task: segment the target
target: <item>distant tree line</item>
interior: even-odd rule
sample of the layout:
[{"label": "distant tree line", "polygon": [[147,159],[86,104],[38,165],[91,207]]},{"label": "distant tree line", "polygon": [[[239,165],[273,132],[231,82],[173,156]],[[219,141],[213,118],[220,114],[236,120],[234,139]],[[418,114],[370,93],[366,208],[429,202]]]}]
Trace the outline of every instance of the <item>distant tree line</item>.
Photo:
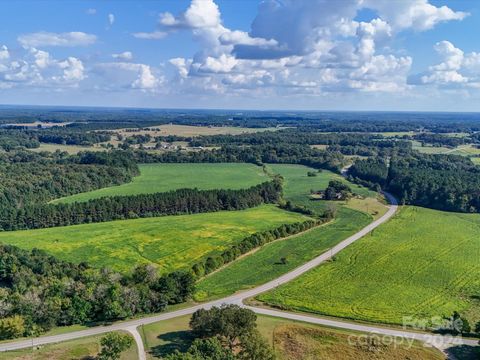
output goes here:
[{"label": "distant tree line", "polygon": [[146,265],[137,266],[131,274],[125,275],[104,269],[100,270],[91,268],[84,263],[76,264],[60,261],[40,250],[25,251],[13,246],[0,245],[0,339],[7,339],[24,336],[36,335],[57,326],[116,320],[136,315],[163,311],[167,305],[185,302],[194,291],[194,276],[188,272],[176,272],[159,276],[156,268]]},{"label": "distant tree line", "polygon": [[89,223],[103,222],[113,220],[170,215],[189,214],[227,210],[239,210],[254,207],[264,203],[275,203],[281,198],[282,190],[281,179],[276,179],[246,189],[234,190],[210,190],[182,189],[161,193],[107,197],[90,200],[86,202],[78,202],[66,204],[40,204],[18,208],[9,208],[1,210],[0,223],[0,229],[7,230],[33,229]]},{"label": "distant tree line", "polygon": [[189,152],[176,151],[157,154],[144,151],[135,151],[136,158],[138,163],[153,163],[157,162],[162,163],[216,163],[233,162],[252,163],[258,165],[262,165],[266,163],[274,163],[299,164],[319,169],[322,168],[334,171],[339,172],[342,167],[346,165],[346,161],[341,153],[315,149],[299,144],[275,144],[271,144],[255,146],[223,146],[218,149]]},{"label": "distant tree line", "polygon": [[108,141],[112,138],[110,134],[103,132],[87,132],[63,127],[42,128],[35,129],[30,127],[20,128],[16,126],[8,129],[8,127],[0,129],[0,148],[6,151],[11,151],[16,149],[25,148],[29,149],[38,148],[41,143],[45,143],[65,145],[69,145],[90,146],[99,143]]},{"label": "distant tree line", "polygon": [[357,112],[300,112],[296,113],[277,111],[245,111],[240,114],[236,111],[221,111],[141,109],[100,109],[32,108],[16,107],[0,109],[0,123],[5,124],[19,122],[23,123],[39,121],[58,122],[72,122],[66,128],[80,128],[84,130],[110,129],[140,127],[149,127],[170,123],[184,125],[213,126],[230,126],[259,128],[274,127],[296,127],[309,128],[324,132],[387,132],[428,131],[438,133],[480,131],[479,115],[474,113],[439,113]]},{"label": "distant tree line", "polygon": [[35,133],[32,134],[37,136],[38,142],[44,143],[48,143],[68,145],[90,146],[98,143],[110,141],[111,135],[107,133],[103,132],[93,132],[75,131],[69,128],[59,127],[54,128],[46,129],[40,129]]},{"label": "distant tree line", "polygon": [[307,147],[307,145],[328,145],[327,151],[331,153],[340,153],[346,155],[377,156],[388,156],[395,152],[411,150],[412,146],[411,142],[405,139],[391,138],[387,138],[379,134],[357,133],[323,133],[307,128],[298,128],[273,131],[269,131],[236,135],[222,135],[204,136],[193,138],[190,142],[190,146],[243,146],[247,145],[251,147],[271,145],[286,147],[298,146]]},{"label": "distant tree line", "polygon": [[444,146],[453,148],[470,142],[470,140],[466,137],[457,137],[438,134],[424,133],[413,135],[413,139],[418,141],[422,143],[422,145],[429,145],[437,147],[441,147]]},{"label": "distant tree line", "polygon": [[414,153],[408,156],[390,158],[389,167],[384,159],[371,159],[357,161],[348,172],[353,180],[359,179],[368,185],[378,184],[398,197],[403,203],[428,207],[441,210],[467,212],[480,212],[480,167],[476,166],[466,157],[451,155],[434,155]]},{"label": "distant tree line", "polygon": [[26,148],[30,149],[34,148],[38,148],[40,144],[37,138],[26,132],[22,131],[6,129],[0,129],[0,149],[8,152],[20,148]]},{"label": "distant tree line", "polygon": [[117,151],[105,152],[86,152],[71,156],[64,154],[39,154],[23,151],[0,154],[0,217],[4,217],[8,213],[35,204],[45,203],[53,199],[81,192],[89,191],[104,187],[121,184],[129,181],[140,172],[133,156],[126,152]]}]

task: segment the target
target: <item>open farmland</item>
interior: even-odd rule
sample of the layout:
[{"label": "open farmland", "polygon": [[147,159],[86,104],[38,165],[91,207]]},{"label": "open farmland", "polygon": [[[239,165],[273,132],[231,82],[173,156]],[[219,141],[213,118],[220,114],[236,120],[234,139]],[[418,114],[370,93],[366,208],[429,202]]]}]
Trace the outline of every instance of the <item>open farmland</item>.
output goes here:
[{"label": "open farmland", "polygon": [[97,267],[107,266],[126,273],[136,264],[153,263],[162,273],[190,266],[204,256],[212,252],[223,250],[227,245],[240,240],[252,233],[271,229],[281,225],[306,220],[304,216],[282,210],[272,205],[265,205],[260,207],[239,211],[226,211],[222,212],[126,220],[43,229],[8,232],[0,233],[0,242],[17,246],[25,249],[40,248],[60,259],[78,263],[83,261]]},{"label": "open farmland", "polygon": [[[332,222],[293,237],[268,244],[250,255],[237,260],[218,271],[201,280],[198,284],[195,296],[197,300],[205,300],[225,296],[239,290],[244,290],[269,281],[281,275],[310,260],[359,230],[372,221],[372,217],[363,212],[353,210],[346,207],[344,202],[337,202],[339,209],[336,219]],[[284,195],[285,199],[304,206],[314,211],[321,212],[328,205],[327,201],[313,201],[309,199],[310,189],[320,190],[327,187],[329,180],[334,179],[345,181],[340,176],[329,171],[323,171],[314,177],[308,177],[307,172],[314,169],[299,165],[269,165],[270,172],[281,174],[285,178],[284,189]],[[359,199],[352,199],[357,207],[361,208],[367,206],[368,210],[373,210],[374,206],[378,207],[378,212],[384,212],[385,206],[379,203],[373,198],[369,197],[363,200]],[[357,191],[367,195],[374,195],[375,193],[362,188],[349,184]],[[280,259],[284,257],[288,260],[286,264],[281,264]]]},{"label": "open farmland", "polygon": [[[211,274],[200,281],[197,285],[196,300],[203,301],[229,295],[237,291],[248,289],[267,282],[299,266],[324,252],[371,222],[371,217],[358,211],[342,208],[337,215],[337,219],[332,222],[284,240],[279,240],[268,244],[248,256],[240,258],[218,271]],[[279,262],[284,256],[287,260],[286,264]]]},{"label": "open farmland", "polygon": [[149,135],[153,137],[160,136],[166,136],[171,135],[187,137],[193,137],[205,135],[237,135],[247,133],[251,133],[267,131],[274,131],[282,128],[251,128],[227,126],[195,126],[171,124],[155,126],[147,129],[124,129],[112,130],[112,132],[119,134],[125,137],[136,135]]},{"label": "open farmland", "polygon": [[55,200],[51,203],[68,203],[86,201],[102,197],[132,195],[162,192],[184,188],[196,188],[204,190],[211,189],[239,189],[246,188],[269,180],[269,178],[263,171],[261,167],[252,164],[228,163],[184,163],[182,164],[148,164],[140,165],[140,175],[134,178],[132,182],[118,186],[110,187],[71,196]]},{"label": "open farmland", "polygon": [[106,151],[107,149],[102,147],[96,146],[88,146],[70,145],[56,144],[52,144],[40,143],[40,146],[37,148],[28,149],[31,151],[38,152],[46,151],[47,152],[55,152],[57,151],[66,152],[69,154],[76,154],[82,151]]},{"label": "open farmland", "polygon": [[302,165],[284,164],[271,164],[267,166],[273,174],[279,174],[285,179],[284,186],[284,196],[286,200],[289,200],[295,204],[304,206],[314,211],[322,211],[328,203],[327,201],[312,200],[310,197],[311,190],[322,190],[326,188],[330,180],[339,180],[350,186],[353,192],[365,198],[366,199],[352,199],[349,201],[338,201],[332,202],[337,206],[345,206],[357,210],[363,211],[368,213],[374,217],[385,212],[387,208],[377,200],[378,194],[364,187],[349,182],[340,175],[327,170],[323,170],[315,174],[318,176],[308,176],[307,172],[315,172],[316,170]]},{"label": "open farmland", "polygon": [[[259,332],[273,347],[278,360],[315,360],[319,359],[332,360],[369,360],[373,359],[380,360],[441,360],[445,358],[443,354],[436,349],[428,348],[417,342],[413,342],[411,349],[406,342],[399,339],[397,344],[372,344],[368,346],[360,341],[365,339],[354,336],[363,334],[313,325],[284,319],[258,315],[256,321]],[[158,322],[144,326],[141,331],[144,340],[145,346],[149,350],[148,359],[158,359],[177,350],[184,351],[194,339],[189,327],[190,316],[182,316],[171,320]],[[349,344],[349,337],[353,338],[354,344]]]},{"label": "open farmland", "polygon": [[[327,187],[330,180],[339,180],[349,185],[355,193],[364,196],[376,196],[376,193],[366,188],[349,182],[340,175],[327,170],[323,170],[320,172],[312,168],[303,165],[287,164],[269,164],[268,166],[271,170],[272,173],[282,175],[285,179],[285,197],[296,203],[307,200],[311,190],[325,189]],[[317,176],[310,177],[306,174],[309,172],[316,172]]]},{"label": "open farmland", "polygon": [[451,213],[415,207],[405,207],[394,218],[374,231],[372,235],[366,236],[337,255],[335,261],[324,264],[295,280],[268,293],[260,295],[259,299],[269,304],[285,308],[353,319],[394,324],[402,324],[404,316],[411,316],[418,319],[427,320],[435,316],[448,316],[457,310],[473,324],[480,320],[480,279],[477,275],[480,270],[480,214],[471,214]]}]

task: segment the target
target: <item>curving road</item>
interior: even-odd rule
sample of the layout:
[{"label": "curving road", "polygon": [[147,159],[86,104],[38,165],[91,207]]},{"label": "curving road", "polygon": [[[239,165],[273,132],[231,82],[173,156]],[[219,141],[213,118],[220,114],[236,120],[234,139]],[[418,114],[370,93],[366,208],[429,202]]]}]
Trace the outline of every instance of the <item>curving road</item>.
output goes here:
[{"label": "curving road", "polygon": [[58,335],[37,337],[33,339],[16,341],[0,344],[0,351],[14,350],[64,341],[121,330],[130,332],[135,338],[139,352],[139,360],[146,360],[144,347],[137,329],[140,326],[191,314],[202,308],[206,309],[224,304],[237,304],[260,314],[278,317],[346,329],[418,340],[430,343],[436,346],[448,344],[452,345],[456,344],[477,345],[477,340],[449,338],[429,333],[422,333],[362,324],[351,322],[336,321],[331,319],[247,306],[243,304],[244,300],[275,288],[296,278],[326,261],[354,242],[366,235],[374,229],[387,221],[396,213],[398,206],[396,199],[389,194],[385,193],[390,203],[387,213],[355,234],[344,240],[329,250],[301,266],[269,282],[255,288],[238,293],[222,299],[205,303],[179,310],[129,321],[116,323],[108,326],[100,326],[78,331]]}]

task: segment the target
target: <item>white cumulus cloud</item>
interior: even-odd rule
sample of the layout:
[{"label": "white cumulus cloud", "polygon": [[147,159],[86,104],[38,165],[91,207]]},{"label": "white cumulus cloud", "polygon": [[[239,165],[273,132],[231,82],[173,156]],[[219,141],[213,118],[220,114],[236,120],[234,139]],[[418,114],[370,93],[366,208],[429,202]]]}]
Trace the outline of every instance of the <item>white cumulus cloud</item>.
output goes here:
[{"label": "white cumulus cloud", "polygon": [[114,54],[112,54],[112,57],[115,59],[127,61],[129,61],[133,59],[133,53],[129,51],[125,51],[125,52]]},{"label": "white cumulus cloud", "polygon": [[18,36],[18,40],[21,45],[25,47],[36,47],[61,46],[66,47],[85,46],[90,45],[96,42],[97,38],[95,35],[82,32],[69,32],[63,33],[41,32],[34,33],[26,34]]},{"label": "white cumulus cloud", "polygon": [[155,40],[159,40],[164,38],[167,36],[167,32],[161,31],[155,31],[153,32],[138,32],[131,34],[136,38],[140,39]]}]

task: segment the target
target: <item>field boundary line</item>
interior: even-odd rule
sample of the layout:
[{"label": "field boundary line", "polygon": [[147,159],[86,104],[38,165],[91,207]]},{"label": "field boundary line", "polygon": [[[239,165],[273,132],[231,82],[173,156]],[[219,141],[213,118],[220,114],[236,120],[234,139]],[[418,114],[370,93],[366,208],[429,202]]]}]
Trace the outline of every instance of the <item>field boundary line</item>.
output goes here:
[{"label": "field boundary line", "polygon": [[222,270],[228,267],[233,264],[239,260],[255,253],[267,246],[275,243],[291,239],[305,234],[309,232],[327,225],[333,224],[336,219],[333,219],[325,223],[320,224],[308,229],[298,233],[294,234],[281,238],[279,238],[270,242],[266,243],[261,246],[255,248],[246,253],[241,255],[232,261],[223,265],[219,268],[197,280],[201,281]]},{"label": "field boundary line", "polygon": [[336,254],[356,241],[362,238],[373,230],[387,221],[395,215],[398,209],[398,203],[392,195],[385,193],[390,202],[389,210],[380,218],[374,221],[362,229],[310,261],[271,281],[252,289],[229,296],[222,299],[196,305],[182,309],[118,323],[106,326],[99,326],[88,329],[58,335],[44,336],[36,338],[19,340],[0,344],[0,352],[25,348],[70,340],[88,336],[102,334],[117,330],[127,330],[132,327],[140,326],[191,314],[200,309],[208,309],[225,304],[234,304],[250,309],[256,313],[295,320],[349,330],[354,330],[362,332],[396,336],[406,338],[413,338],[423,342],[430,343],[437,341],[442,341],[451,345],[458,345],[463,344],[475,346],[479,340],[456,338],[450,338],[426,332],[422,333],[385,328],[380,326],[364,325],[353,322],[346,322],[309,316],[308,314],[303,315],[248,306],[243,303],[244,300],[258,295],[264,292],[271,290],[296,278],[330,259]]}]

